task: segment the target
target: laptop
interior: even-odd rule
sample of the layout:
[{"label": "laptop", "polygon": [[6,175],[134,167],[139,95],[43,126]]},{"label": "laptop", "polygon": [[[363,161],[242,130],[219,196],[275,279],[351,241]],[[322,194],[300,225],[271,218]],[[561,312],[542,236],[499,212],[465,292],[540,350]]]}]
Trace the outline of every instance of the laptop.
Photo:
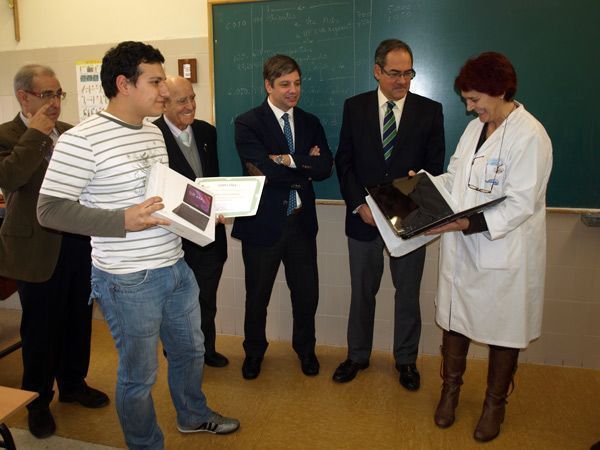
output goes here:
[{"label": "laptop", "polygon": [[191,184],[188,184],[186,188],[182,203],[173,210],[174,213],[204,231],[210,219],[213,197],[198,187]]},{"label": "laptop", "polygon": [[383,214],[395,234],[404,239],[409,239],[432,229],[454,221],[458,219],[476,214],[503,201],[506,197],[504,196],[462,211],[457,212],[448,204],[451,200],[448,195],[448,201],[440,191],[443,187],[438,188],[428,173],[421,172],[414,176],[396,179],[389,183],[368,187],[367,190]]}]

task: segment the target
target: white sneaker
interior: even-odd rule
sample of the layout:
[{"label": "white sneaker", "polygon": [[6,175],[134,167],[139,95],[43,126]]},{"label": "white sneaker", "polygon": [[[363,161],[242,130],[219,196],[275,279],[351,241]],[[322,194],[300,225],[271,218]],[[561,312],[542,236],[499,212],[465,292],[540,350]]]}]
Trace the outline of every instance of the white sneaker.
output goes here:
[{"label": "white sneaker", "polygon": [[177,429],[182,433],[187,433],[206,432],[216,434],[227,434],[235,432],[240,426],[239,420],[222,416],[214,411],[207,421],[194,428],[187,428],[177,425]]}]

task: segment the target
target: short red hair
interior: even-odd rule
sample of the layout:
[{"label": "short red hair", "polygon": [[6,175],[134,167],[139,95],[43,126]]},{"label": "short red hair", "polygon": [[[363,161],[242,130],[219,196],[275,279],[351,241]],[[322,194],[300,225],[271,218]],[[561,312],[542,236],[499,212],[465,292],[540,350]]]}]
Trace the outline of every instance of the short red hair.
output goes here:
[{"label": "short red hair", "polygon": [[485,52],[476,57],[470,59],[464,64],[455,80],[454,87],[460,91],[469,91],[473,90],[487,94],[496,97],[504,94],[504,101],[513,101],[517,88],[517,80],[516,73],[513,66],[506,56],[496,52]]}]

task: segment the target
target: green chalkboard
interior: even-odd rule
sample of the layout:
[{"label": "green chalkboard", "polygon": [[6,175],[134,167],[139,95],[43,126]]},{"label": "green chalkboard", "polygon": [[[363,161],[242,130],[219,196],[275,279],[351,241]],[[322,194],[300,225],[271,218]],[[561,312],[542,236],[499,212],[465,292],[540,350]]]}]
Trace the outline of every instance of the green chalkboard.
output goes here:
[{"label": "green chalkboard", "polygon": [[[374,50],[380,41],[392,37],[404,40],[413,48],[416,76],[410,90],[441,102],[444,108],[446,133],[447,163],[471,115],[467,114],[459,96],[453,89],[454,78],[467,58],[484,51],[493,50],[506,54],[516,67],[519,81],[517,99],[544,124],[552,140],[554,149],[554,168],[548,191],[548,206],[572,208],[600,208],[600,115],[597,111],[600,104],[599,90],[596,85],[600,80],[600,0],[505,0],[499,3],[476,0],[277,0],[273,1],[212,4],[215,107],[222,175],[239,175],[241,167],[234,145],[233,123],[236,116],[261,103],[265,97],[262,75],[263,60],[276,53],[288,54],[298,61],[303,71],[302,97],[299,106],[317,115],[323,123],[332,152],[337,150],[343,103],[346,98],[377,87],[372,75]],[[336,175],[316,185],[317,197],[321,199],[341,199]]]}]

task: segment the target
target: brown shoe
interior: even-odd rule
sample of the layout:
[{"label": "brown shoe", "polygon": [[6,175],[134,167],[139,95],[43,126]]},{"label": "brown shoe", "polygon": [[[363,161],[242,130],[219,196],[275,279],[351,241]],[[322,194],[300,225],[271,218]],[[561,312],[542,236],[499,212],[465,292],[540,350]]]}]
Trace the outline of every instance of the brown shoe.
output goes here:
[{"label": "brown shoe", "polygon": [[434,416],[434,420],[437,426],[441,428],[448,428],[455,422],[455,410],[458,404],[460,389],[463,382],[462,377],[466,369],[466,359],[470,343],[470,339],[456,332],[452,332],[444,331],[443,334],[441,376],[443,380],[441,396]]},{"label": "brown shoe", "polygon": [[509,388],[513,382],[513,378],[517,368],[517,362],[519,353],[519,349],[506,347],[490,346],[486,397],[483,406],[483,410],[480,418],[474,433],[474,437],[477,441],[484,442],[490,441],[496,438],[500,432],[500,428],[505,416],[505,412],[506,400],[509,394]]}]

